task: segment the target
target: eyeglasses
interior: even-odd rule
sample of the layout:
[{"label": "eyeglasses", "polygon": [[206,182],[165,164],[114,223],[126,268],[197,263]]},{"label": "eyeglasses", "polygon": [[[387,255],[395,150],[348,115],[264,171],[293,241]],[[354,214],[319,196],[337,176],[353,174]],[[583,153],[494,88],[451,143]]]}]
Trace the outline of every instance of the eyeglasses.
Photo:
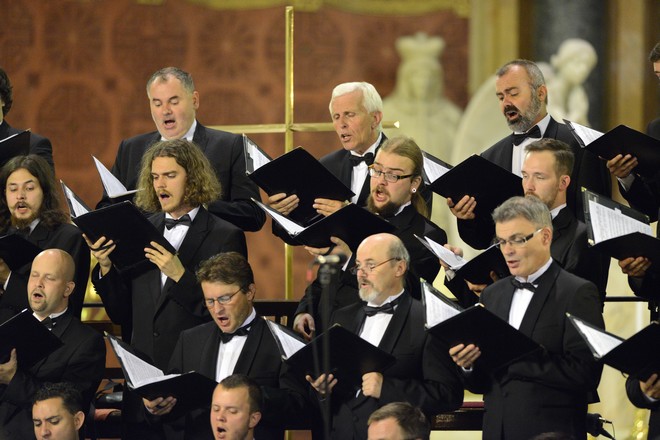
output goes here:
[{"label": "eyeglasses", "polygon": [[378,267],[384,264],[393,260],[398,260],[399,262],[400,258],[391,258],[389,259],[377,264],[372,263],[368,263],[363,266],[358,265],[352,266],[354,267],[349,268],[349,272],[354,275],[357,275],[358,271],[362,270],[365,274],[369,275]]},{"label": "eyeglasses", "polygon": [[543,228],[541,228],[526,236],[522,237],[518,237],[507,239],[495,239],[493,244],[498,244],[501,249],[507,244],[514,248],[523,246],[539,232],[543,230]]},{"label": "eyeglasses", "polygon": [[369,168],[369,174],[371,177],[378,178],[382,175],[387,182],[391,183],[395,183],[402,179],[411,177],[415,174],[402,175],[398,175],[391,173],[385,172],[381,170],[374,168],[372,164]]},{"label": "eyeglasses", "polygon": [[223,295],[216,298],[204,298],[204,302],[207,308],[212,309],[216,302],[221,305],[224,305],[229,303],[235,295],[244,289],[240,288],[238,290],[230,294]]}]

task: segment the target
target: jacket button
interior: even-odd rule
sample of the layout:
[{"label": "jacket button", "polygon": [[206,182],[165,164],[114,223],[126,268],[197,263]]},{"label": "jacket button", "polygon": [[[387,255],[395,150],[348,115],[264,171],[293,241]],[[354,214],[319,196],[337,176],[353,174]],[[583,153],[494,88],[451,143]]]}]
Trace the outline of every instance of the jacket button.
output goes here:
[{"label": "jacket button", "polygon": [[153,335],[155,337],[159,337],[160,334],[158,332],[154,332]]}]

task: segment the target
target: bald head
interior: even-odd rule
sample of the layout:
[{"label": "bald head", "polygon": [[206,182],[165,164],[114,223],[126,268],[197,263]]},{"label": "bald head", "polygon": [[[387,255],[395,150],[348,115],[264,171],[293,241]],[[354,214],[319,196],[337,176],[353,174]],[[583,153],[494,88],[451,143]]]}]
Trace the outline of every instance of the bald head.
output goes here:
[{"label": "bald head", "polygon": [[73,291],[75,285],[73,281],[75,266],[73,259],[67,252],[57,249],[48,249],[37,255],[33,261],[28,282],[28,299],[31,309],[42,319],[52,314],[64,311],[68,306],[68,297]]},{"label": "bald head", "polygon": [[356,272],[360,298],[364,301],[380,305],[390,296],[400,293],[404,287],[404,280],[410,258],[408,252],[400,239],[395,235],[383,233],[370,236],[363,240],[357,250],[356,257],[356,267],[360,269]]}]

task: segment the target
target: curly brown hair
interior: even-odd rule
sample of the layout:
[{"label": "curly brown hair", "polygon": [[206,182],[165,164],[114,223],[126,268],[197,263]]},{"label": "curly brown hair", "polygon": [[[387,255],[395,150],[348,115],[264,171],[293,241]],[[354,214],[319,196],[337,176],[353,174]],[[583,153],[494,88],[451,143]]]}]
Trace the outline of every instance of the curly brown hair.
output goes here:
[{"label": "curly brown hair", "polygon": [[221,195],[221,187],[214,170],[207,158],[195,143],[182,139],[160,141],[151,146],[143,157],[137,186],[138,190],[135,200],[136,205],[143,210],[150,212],[160,211],[161,207],[158,196],[153,187],[153,178],[151,172],[152,162],[157,157],[172,157],[186,172],[186,186],[183,202],[193,207],[207,204],[219,199]]}]

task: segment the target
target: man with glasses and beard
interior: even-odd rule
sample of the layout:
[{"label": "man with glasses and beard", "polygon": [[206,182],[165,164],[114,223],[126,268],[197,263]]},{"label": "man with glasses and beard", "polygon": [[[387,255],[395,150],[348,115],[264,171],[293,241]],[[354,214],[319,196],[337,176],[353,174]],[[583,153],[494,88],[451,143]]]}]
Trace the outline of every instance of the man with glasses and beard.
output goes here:
[{"label": "man with glasses and beard", "polygon": [[[547,99],[548,93],[542,72],[536,64],[530,61],[518,59],[505,64],[496,72],[496,96],[500,103],[500,107],[509,127],[514,133],[501,140],[482,153],[482,157],[519,176],[526,152],[526,146],[539,138],[554,138],[567,143],[571,148],[575,156],[575,162],[567,195],[567,204],[580,220],[584,220],[583,205],[579,188],[584,187],[608,197],[611,193],[611,183],[609,173],[604,163],[591,153],[581,148],[566,126],[554,120],[547,112]],[[446,199],[452,213],[457,217],[459,234],[464,241],[475,249],[484,249],[491,244],[492,219],[475,219],[474,209],[479,201],[467,194],[460,200]]]},{"label": "man with glasses and beard", "polygon": [[342,385],[342,379],[329,374],[326,382],[324,373],[315,379],[307,374],[306,378],[321,399],[331,397],[332,419],[330,439],[366,439],[369,416],[380,407],[393,402],[407,402],[420,408],[428,418],[438,413],[455,410],[462,403],[463,391],[456,369],[439,342],[425,330],[423,304],[410,296],[410,291],[405,286],[405,279],[411,258],[402,241],[395,235],[382,233],[370,236],[363,240],[357,249],[355,263],[352,269],[359,287],[359,298],[367,304],[356,302],[338,310],[333,315],[332,322],[338,324],[395,357],[396,361],[382,373],[374,371],[363,374],[360,389],[356,390]]},{"label": "man with glasses and beard", "polygon": [[[369,168],[370,180],[370,193],[367,203],[367,209],[392,223],[397,229],[396,235],[402,240],[411,257],[411,265],[406,277],[406,286],[414,298],[421,298],[419,278],[432,282],[439,271],[440,265],[438,259],[415,238],[415,236],[427,236],[439,243],[444,244],[448,241],[444,231],[428,219],[429,211],[420,190],[423,185],[422,177],[423,157],[420,149],[411,138],[397,137],[387,140],[378,150],[373,165]],[[305,296],[301,299],[294,322],[294,329],[309,339],[320,315],[319,305],[322,288],[318,280],[306,289]],[[342,307],[359,302],[358,289],[355,277],[343,269],[336,289],[333,289],[330,312]],[[332,252],[345,255],[350,257],[353,253],[344,242],[336,237],[330,238],[336,245]],[[329,249],[317,249],[306,247],[313,255],[324,255]]]}]

